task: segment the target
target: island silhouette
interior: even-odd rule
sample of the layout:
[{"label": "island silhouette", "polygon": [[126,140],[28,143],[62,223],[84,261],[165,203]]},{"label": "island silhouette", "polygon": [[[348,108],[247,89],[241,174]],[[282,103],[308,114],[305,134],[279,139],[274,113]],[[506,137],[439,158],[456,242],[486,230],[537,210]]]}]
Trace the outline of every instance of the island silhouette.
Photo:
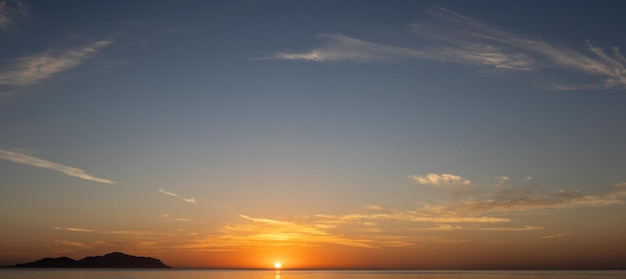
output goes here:
[{"label": "island silhouette", "polygon": [[37,268],[171,268],[155,258],[134,256],[118,252],[113,252],[102,256],[89,256],[77,261],[67,257],[49,258],[45,258],[29,263],[17,264],[12,267]]}]

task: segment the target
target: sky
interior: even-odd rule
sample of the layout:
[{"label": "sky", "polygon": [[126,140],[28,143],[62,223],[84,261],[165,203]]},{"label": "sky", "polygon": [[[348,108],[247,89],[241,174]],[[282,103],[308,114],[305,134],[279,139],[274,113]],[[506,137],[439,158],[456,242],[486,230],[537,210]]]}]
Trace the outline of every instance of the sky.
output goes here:
[{"label": "sky", "polygon": [[49,257],[69,256],[75,259],[117,251],[158,258],[172,267],[271,268],[277,260],[286,268],[561,269],[626,268],[626,74],[624,1],[52,1],[0,0],[0,265],[11,265]]}]

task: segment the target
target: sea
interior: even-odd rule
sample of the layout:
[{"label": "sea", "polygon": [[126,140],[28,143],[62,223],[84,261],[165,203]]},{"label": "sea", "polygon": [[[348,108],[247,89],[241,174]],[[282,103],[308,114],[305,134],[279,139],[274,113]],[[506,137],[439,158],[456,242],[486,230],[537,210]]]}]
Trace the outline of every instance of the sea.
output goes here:
[{"label": "sea", "polygon": [[399,270],[256,270],[225,270],[203,269],[170,269],[166,270],[130,269],[61,269],[57,268],[51,269],[40,268],[34,269],[24,269],[2,268],[0,272],[0,279],[384,279],[407,279],[411,278],[424,279],[550,279],[611,279],[626,278],[626,270],[610,271],[536,271],[532,270],[524,271],[481,271],[475,270],[467,271]]}]

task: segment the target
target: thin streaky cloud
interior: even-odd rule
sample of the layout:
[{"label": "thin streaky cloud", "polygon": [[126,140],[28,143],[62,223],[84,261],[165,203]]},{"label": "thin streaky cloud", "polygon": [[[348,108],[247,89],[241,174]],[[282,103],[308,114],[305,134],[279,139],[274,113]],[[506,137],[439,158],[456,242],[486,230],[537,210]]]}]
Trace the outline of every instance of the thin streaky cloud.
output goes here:
[{"label": "thin streaky cloud", "polygon": [[428,52],[432,54],[430,59],[443,61],[446,62],[453,62],[467,64],[473,64],[483,66],[489,66],[499,70],[533,71],[535,68],[533,59],[528,55],[521,53],[510,53],[496,47],[490,45],[478,44],[471,44],[463,47],[462,49],[449,47],[445,47],[438,49],[433,49]]},{"label": "thin streaky cloud", "polygon": [[418,58],[426,58],[426,53],[408,48],[392,46],[374,43],[349,37],[341,34],[319,34],[317,38],[325,39],[328,43],[323,47],[304,52],[298,53],[281,52],[265,59],[294,60],[300,60],[317,62],[338,61],[373,62],[379,62],[388,61],[397,58],[409,57]]},{"label": "thin streaky cloud", "polygon": [[386,211],[387,209],[381,206],[368,204],[369,205],[363,205],[362,208],[367,210],[376,211]]},{"label": "thin streaky cloud", "polygon": [[161,188],[161,189],[158,190],[159,192],[169,196],[177,198],[182,200],[186,202],[195,204],[199,202],[194,198],[186,198],[179,195],[165,190]]},{"label": "thin streaky cloud", "polygon": [[470,227],[466,226],[445,224],[439,224],[438,226],[432,227],[412,229],[414,231],[445,231],[460,230],[483,231],[501,231],[505,232],[510,231],[528,231],[543,230],[543,227],[535,226],[528,226],[530,225],[519,227],[474,227],[476,226]]},{"label": "thin streaky cloud", "polygon": [[81,228],[67,227],[55,227],[55,230],[63,230],[75,232],[94,232],[94,230]]},{"label": "thin streaky cloud", "polygon": [[528,231],[543,230],[543,227],[537,226],[531,226],[527,225],[529,226],[517,227],[478,227],[469,229],[469,230],[484,231]]},{"label": "thin streaky cloud", "polygon": [[17,22],[27,17],[29,12],[25,3],[21,1],[0,1],[0,30],[7,32],[8,31],[13,31],[15,30],[14,26],[18,23]]},{"label": "thin streaky cloud", "polygon": [[79,248],[92,248],[92,246],[82,242],[72,241],[70,241],[58,239],[54,241],[56,242],[55,243],[61,244],[67,246]]},{"label": "thin streaky cloud", "polygon": [[101,234],[124,235],[133,235],[137,236],[146,235],[171,235],[167,233],[156,232],[152,231],[127,230],[100,230],[80,228],[66,227],[55,227],[54,230],[65,231],[84,233],[94,233]]},{"label": "thin streaky cloud", "polygon": [[[418,236],[405,234],[413,229],[401,230],[394,229],[394,225],[389,226],[389,222],[447,222],[458,223],[453,225],[439,224],[442,230],[449,228],[471,229],[476,226],[467,227],[469,223],[500,223],[511,221],[503,218],[426,218],[422,219],[403,212],[398,212],[394,214],[360,214],[328,215],[318,214],[314,216],[304,216],[286,221],[273,219],[252,217],[245,215],[238,215],[243,219],[249,222],[224,226],[222,237],[217,241],[223,245],[229,245],[242,247],[247,246],[253,247],[259,244],[277,246],[297,245],[301,246],[320,245],[326,243],[365,248],[397,247],[410,246],[422,241],[431,243],[436,242],[447,242],[452,240],[426,238],[422,239]],[[533,230],[538,228],[528,226],[524,227],[507,228],[509,230]],[[379,227],[373,220],[385,221]]]},{"label": "thin streaky cloud", "polygon": [[[280,52],[263,59],[296,60],[319,62],[346,61],[366,63],[384,62],[410,59],[439,61],[487,67],[502,71],[517,72],[539,72],[549,69],[560,69],[557,73],[546,74],[547,81],[545,85],[550,89],[557,90],[597,89],[602,88],[626,88],[626,59],[620,52],[619,47],[613,47],[608,53],[603,49],[593,45],[587,39],[586,50],[590,53],[584,54],[568,47],[503,31],[490,25],[441,7],[434,7],[426,11],[437,21],[409,24],[409,29],[424,46],[418,49],[371,42],[339,34],[321,34],[316,37],[326,41],[320,46],[304,52]],[[566,81],[569,72],[578,72],[586,75],[590,82],[585,83]]]},{"label": "thin streaky cloud", "polygon": [[2,91],[8,90],[14,88],[27,86],[35,84],[62,72],[80,65],[97,53],[103,48],[111,44],[113,40],[99,40],[91,43],[85,46],[72,48],[58,51],[49,50],[39,54],[18,58],[7,62],[8,65],[0,68],[0,84]]},{"label": "thin streaky cloud", "polygon": [[353,224],[358,223],[363,224],[377,220],[382,220],[403,222],[426,223],[503,223],[510,222],[511,219],[499,217],[481,216],[434,216],[432,215],[428,216],[422,215],[412,211],[398,211],[393,213],[377,214],[353,213],[340,215],[316,214],[314,217],[320,222],[328,224]]},{"label": "thin streaky cloud", "polygon": [[197,200],[194,198],[182,198],[183,201],[191,203],[195,203],[193,204],[197,203]]},{"label": "thin streaky cloud", "polygon": [[322,243],[337,244],[347,246],[366,248],[375,248],[378,246],[373,246],[374,241],[363,238],[348,237],[330,232],[313,224],[289,222],[264,218],[256,218],[245,215],[239,215],[249,223],[236,226],[225,226],[225,235],[236,239],[243,247],[252,244],[259,244],[280,246],[293,245],[307,246],[318,245]]},{"label": "thin streaky cloud", "polygon": [[477,44],[467,45],[465,49],[461,49],[449,47],[439,47],[421,50],[375,43],[362,40],[339,34],[321,34],[316,37],[326,39],[327,43],[321,47],[304,52],[280,52],[264,59],[293,60],[300,60],[314,62],[348,61],[366,63],[395,61],[405,59],[417,59],[480,65],[489,66],[502,70],[516,70],[525,71],[534,70],[532,58],[522,53],[507,53],[491,45]]},{"label": "thin streaky cloud", "polygon": [[170,220],[184,222],[190,222],[191,220],[192,219],[177,217],[172,217],[171,215],[167,214],[162,214],[161,217],[165,219]]},{"label": "thin streaky cloud", "polygon": [[548,239],[562,237],[567,235],[571,233],[559,233],[561,234],[547,235],[540,238],[541,239]]},{"label": "thin streaky cloud", "polygon": [[179,196],[171,192],[166,191],[163,189],[159,189],[159,192],[164,193],[162,194],[168,195],[174,197],[179,197]]},{"label": "thin streaky cloud", "polygon": [[[581,85],[586,88],[591,86],[600,87],[626,87],[626,74],[623,69],[626,61],[617,47],[612,48],[614,58],[607,55],[602,48],[593,46],[587,39],[587,49],[597,57],[590,57],[567,47],[548,43],[538,39],[529,38],[503,31],[484,23],[440,7],[427,10],[430,14],[451,24],[446,30],[448,32],[439,32],[439,36],[443,36],[444,41],[457,40],[458,47],[472,43],[480,43],[493,45],[510,52],[516,51],[525,54],[534,59],[534,67],[549,67],[554,66],[588,73],[593,75],[604,76],[605,79],[593,84]],[[420,25],[412,25],[413,31],[423,35],[430,36],[432,31]],[[450,38],[445,36],[454,36],[454,39]],[[574,84],[569,87],[574,88]]]},{"label": "thin streaky cloud", "polygon": [[108,179],[96,177],[88,174],[83,170],[78,168],[71,167],[30,156],[8,151],[0,149],[0,158],[12,162],[32,166],[48,169],[54,170],[62,173],[69,176],[77,177],[81,179],[88,180],[100,183],[109,184],[114,184],[118,183]]},{"label": "thin streaky cloud", "polygon": [[374,205],[368,205],[367,207],[363,207],[361,212],[355,213],[349,213],[336,215],[330,214],[317,214],[309,218],[318,224],[330,225],[353,224],[359,224],[365,226],[375,226],[378,221],[390,221],[412,223],[427,223],[450,224],[476,224],[499,223],[507,223],[513,220],[501,217],[469,215],[465,216],[459,215],[453,215],[445,213],[427,212],[422,212],[409,210],[387,209],[383,207]]},{"label": "thin streaky cloud", "polygon": [[[426,206],[420,210],[421,214],[440,214],[452,216],[464,216],[468,214],[485,214],[518,212],[523,213],[532,213],[543,212],[550,210],[564,209],[586,207],[602,207],[623,204],[626,196],[626,183],[621,183],[608,188],[607,192],[599,194],[587,194],[580,191],[573,191],[563,190],[552,192],[546,192],[536,185],[523,184],[515,186],[508,186],[504,184],[498,184],[491,193],[483,193],[481,196],[471,197],[467,199],[449,202],[444,202],[438,205],[430,205]],[[526,179],[527,184],[530,179]]]}]

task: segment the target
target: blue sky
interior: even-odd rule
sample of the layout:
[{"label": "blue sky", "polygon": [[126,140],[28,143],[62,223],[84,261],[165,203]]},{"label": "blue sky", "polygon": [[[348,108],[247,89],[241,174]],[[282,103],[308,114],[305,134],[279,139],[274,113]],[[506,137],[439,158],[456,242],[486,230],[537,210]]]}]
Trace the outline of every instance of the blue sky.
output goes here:
[{"label": "blue sky", "polygon": [[[443,243],[515,243],[497,249],[513,250],[521,243],[531,243],[535,254],[544,254],[545,240],[564,239],[574,244],[583,236],[596,236],[588,246],[622,243],[626,225],[621,217],[626,188],[625,69],[622,5],[619,1],[480,2],[460,1],[129,1],[0,1],[0,215],[6,224],[0,235],[0,264],[53,255],[86,255],[125,247],[142,254],[158,254],[184,267],[180,254],[246,251],[252,247],[307,247],[332,244],[361,249],[399,247],[415,252],[420,245],[434,246]],[[579,228],[572,216],[582,216],[598,226]],[[443,257],[430,267],[454,267],[454,261]],[[612,227],[601,238],[591,230]],[[163,233],[181,241],[159,242]],[[276,225],[300,236],[294,240]],[[439,231],[454,232],[446,237],[434,234]],[[251,242],[228,242],[237,237]],[[582,255],[569,263],[588,260]],[[210,266],[206,261],[187,265]],[[299,262],[299,266],[325,265]],[[200,245],[221,241],[222,245]]]}]

